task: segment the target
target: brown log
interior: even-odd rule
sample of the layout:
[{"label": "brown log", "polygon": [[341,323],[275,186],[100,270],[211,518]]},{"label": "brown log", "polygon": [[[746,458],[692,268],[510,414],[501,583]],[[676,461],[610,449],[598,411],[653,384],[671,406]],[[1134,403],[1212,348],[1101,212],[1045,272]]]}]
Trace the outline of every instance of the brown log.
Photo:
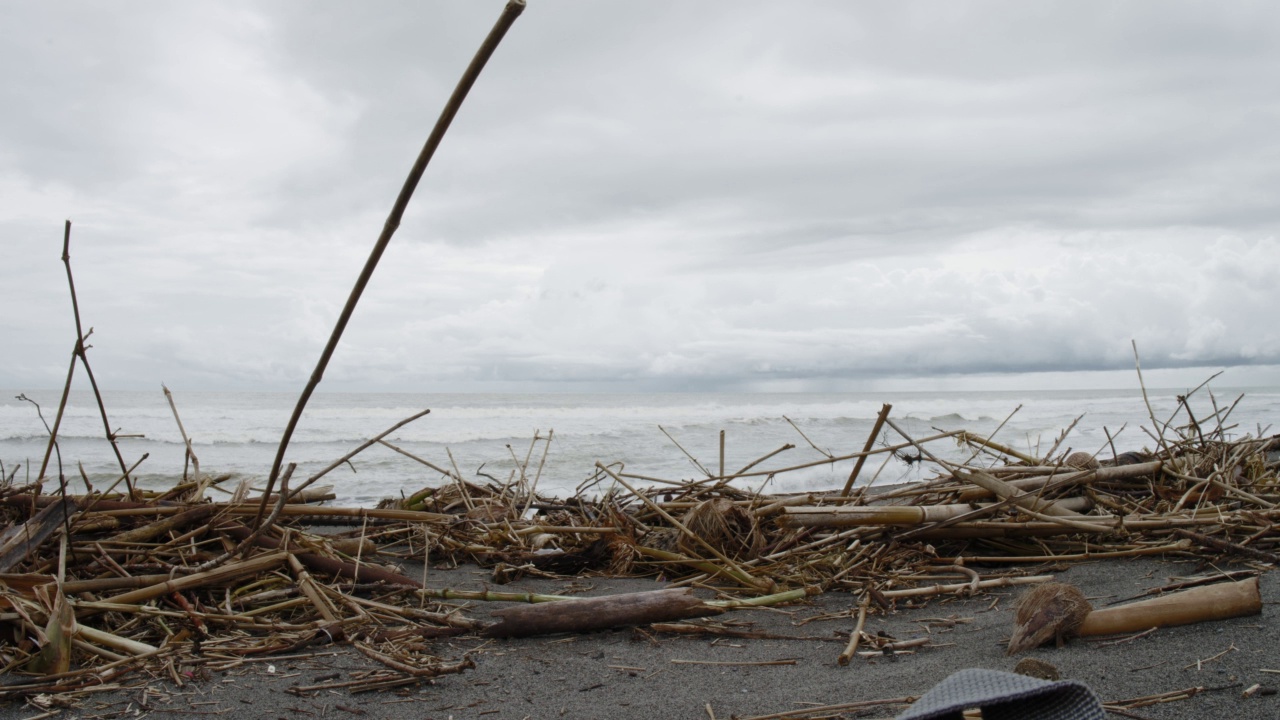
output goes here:
[{"label": "brown log", "polygon": [[583,632],[621,626],[637,625],[719,614],[723,609],[705,604],[687,589],[678,588],[644,592],[567,600],[506,608],[490,613],[500,619],[481,633],[487,637],[523,637],[568,632]]},{"label": "brown log", "polygon": [[1091,636],[1139,632],[1156,627],[1166,627],[1259,614],[1262,608],[1258,577],[1245,580],[1198,587],[1142,601],[1095,610],[1089,614],[1076,633],[1083,636]]}]

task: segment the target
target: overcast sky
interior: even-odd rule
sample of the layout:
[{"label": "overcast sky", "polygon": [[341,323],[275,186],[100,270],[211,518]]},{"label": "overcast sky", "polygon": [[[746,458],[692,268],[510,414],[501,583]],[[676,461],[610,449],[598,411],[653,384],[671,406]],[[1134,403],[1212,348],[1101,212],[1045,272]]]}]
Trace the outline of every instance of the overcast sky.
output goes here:
[{"label": "overcast sky", "polygon": [[[675,2],[597,3],[531,0],[456,118],[358,309],[321,387],[330,390],[799,390],[1133,383],[1132,338],[1155,377],[1191,384],[1224,367],[1226,385],[1280,384],[1280,4],[1259,3]],[[0,5],[0,338],[0,388],[59,388],[75,337],[60,250],[64,219],[73,220],[71,252],[84,325],[96,327],[90,359],[106,388],[301,389],[419,148],[503,2],[6,2]]]}]

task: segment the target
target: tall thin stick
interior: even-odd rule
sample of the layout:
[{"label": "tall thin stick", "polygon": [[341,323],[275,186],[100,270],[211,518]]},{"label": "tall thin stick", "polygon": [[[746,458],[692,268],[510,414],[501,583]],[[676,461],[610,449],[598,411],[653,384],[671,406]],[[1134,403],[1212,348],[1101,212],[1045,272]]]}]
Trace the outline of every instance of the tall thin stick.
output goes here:
[{"label": "tall thin stick", "polygon": [[1155,438],[1157,442],[1166,453],[1170,452],[1164,438],[1165,432],[1167,428],[1167,424],[1163,425],[1157,420],[1150,402],[1144,380],[1142,374],[1138,352],[1135,339],[1131,339],[1131,343],[1134,355],[1135,367],[1138,377],[1143,398],[1150,418],[1153,424],[1153,429],[1157,434]]},{"label": "tall thin stick", "polygon": [[277,480],[289,442],[310,397],[316,389],[360,298],[385,250],[398,227],[409,202],[427,166],[470,90],[487,62],[511,26],[524,9],[525,0],[509,0],[501,15],[479,49],[457,85],[411,169],[379,236],[350,294],[316,366],[294,409],[283,435],[271,468],[266,489],[253,524],[255,529],[259,524]]},{"label": "tall thin stick", "polygon": [[[112,431],[103,400],[87,357],[85,340],[89,337],[83,332],[71,267],[69,252],[71,221],[67,219],[64,230],[64,242],[62,258],[66,271],[78,339],[74,353],[79,359],[89,380],[102,419],[106,437],[110,444],[123,474],[128,494],[131,500],[135,498],[135,493],[127,465],[124,460],[118,446],[116,434]],[[90,328],[89,335],[94,331]]]}]

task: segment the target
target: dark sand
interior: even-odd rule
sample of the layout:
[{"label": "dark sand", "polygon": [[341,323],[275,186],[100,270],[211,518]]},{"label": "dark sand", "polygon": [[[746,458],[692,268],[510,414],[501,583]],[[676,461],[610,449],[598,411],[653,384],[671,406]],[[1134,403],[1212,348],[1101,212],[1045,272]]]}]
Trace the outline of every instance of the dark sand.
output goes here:
[{"label": "dark sand", "polygon": [[[822,705],[920,695],[951,672],[972,666],[1012,671],[1017,659],[1004,656],[1017,588],[984,593],[975,599],[934,599],[921,609],[901,606],[895,614],[869,616],[866,630],[905,639],[924,635],[931,619],[960,619],[959,624],[931,628],[936,646],[893,657],[859,658],[844,668],[835,662],[853,625],[853,597],[845,593],[829,594],[783,608],[734,611],[716,618],[774,633],[835,638],[839,641],[735,639],[643,635],[632,628],[570,636],[513,640],[454,639],[437,643],[438,655],[451,661],[471,652],[476,669],[405,689],[353,695],[344,690],[329,690],[301,698],[285,691],[339,673],[337,683],[375,665],[347,648],[313,648],[314,657],[253,663],[178,686],[165,677],[130,676],[127,690],[84,696],[60,718],[131,717],[328,718],[487,718],[492,720],[554,718],[744,718]],[[1133,718],[1280,718],[1280,695],[1241,696],[1247,687],[1280,688],[1280,676],[1262,669],[1280,670],[1280,635],[1275,618],[1279,574],[1262,576],[1263,614],[1259,616],[1168,629],[1122,644],[1074,639],[1065,648],[1044,647],[1028,654],[1091,686],[1105,702],[1191,688],[1207,688],[1192,699],[1135,709]],[[1058,573],[1060,579],[1078,584],[1097,606],[1169,583],[1171,578],[1214,571],[1191,562],[1134,559],[1084,563]],[[588,588],[591,595],[658,589],[661,584],[651,580],[586,578],[575,581],[524,580],[499,589],[562,593]],[[429,586],[481,589],[489,574],[475,568],[431,572]],[[0,708],[0,720],[40,716],[36,708],[15,701]],[[890,705],[842,717],[892,718],[904,707]],[[467,614],[481,620],[503,603],[473,603]],[[677,660],[728,663],[795,661],[789,665],[690,665]],[[796,625],[827,613],[844,616]]]}]

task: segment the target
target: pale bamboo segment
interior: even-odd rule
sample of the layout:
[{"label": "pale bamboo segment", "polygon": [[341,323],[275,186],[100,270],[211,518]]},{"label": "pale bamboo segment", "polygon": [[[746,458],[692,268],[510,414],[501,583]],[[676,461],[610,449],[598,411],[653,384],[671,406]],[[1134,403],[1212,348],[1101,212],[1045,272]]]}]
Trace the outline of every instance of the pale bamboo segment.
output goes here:
[{"label": "pale bamboo segment", "polygon": [[[814,507],[784,507],[784,514],[780,521],[785,527],[845,527],[875,525],[914,526],[946,520],[973,512],[975,508],[969,504],[950,504],[944,505],[896,506]],[[1091,505],[1089,498],[1079,497],[1062,500],[1055,503],[1057,507],[1076,512],[1087,510]]]},{"label": "pale bamboo segment", "polygon": [[1253,577],[1243,581],[1223,583],[1193,588],[1138,602],[1095,610],[1086,617],[1077,634],[1084,636],[1106,635],[1139,632],[1157,627],[1167,627],[1260,614],[1262,606],[1258,577]]}]

